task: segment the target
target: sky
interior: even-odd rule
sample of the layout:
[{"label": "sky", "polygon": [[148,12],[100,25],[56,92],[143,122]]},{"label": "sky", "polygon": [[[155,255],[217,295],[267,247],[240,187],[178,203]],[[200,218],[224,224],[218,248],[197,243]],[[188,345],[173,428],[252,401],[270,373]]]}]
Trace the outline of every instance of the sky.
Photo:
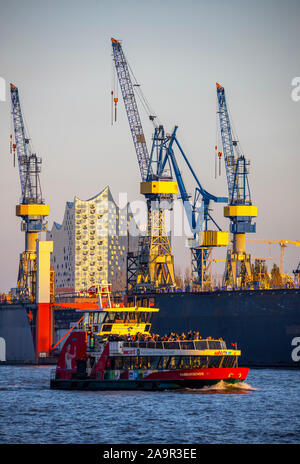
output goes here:
[{"label": "sky", "polygon": [[[214,151],[217,138],[216,81],[224,86],[234,126],[245,155],[251,160],[249,180],[253,204],[258,206],[257,231],[254,238],[300,240],[299,193],[300,102],[292,99],[292,80],[300,74],[300,2],[296,0],[279,1],[275,0],[217,0],[213,2],[201,0],[120,1],[88,0],[84,2],[75,0],[43,1],[0,0],[0,77],[6,81],[6,101],[0,101],[0,196],[0,244],[0,291],[7,291],[16,285],[19,255],[24,250],[24,234],[20,230],[20,219],[15,216],[15,206],[20,200],[20,180],[9,151],[9,137],[12,130],[9,83],[13,82],[19,89],[22,107],[34,150],[43,159],[41,179],[43,196],[50,206],[49,227],[56,221],[62,222],[66,202],[77,196],[84,200],[94,196],[108,184],[116,201],[120,192],[127,192],[130,201],[140,198],[139,191],[140,174],[123,103],[119,95],[117,123],[111,126],[110,100],[113,74],[111,36],[123,41],[123,49],[147,99],[169,133],[178,124],[178,138],[204,188],[215,195],[227,196],[227,188],[224,164],[221,176],[215,179]],[[189,265],[189,252],[183,239],[173,239],[175,265],[183,269]],[[274,256],[279,264],[279,245],[247,245],[253,256]],[[285,270],[290,274],[300,261],[300,249],[290,244],[285,253]],[[222,216],[222,205],[213,205],[213,216],[223,230],[228,230],[228,220]],[[141,109],[144,131],[150,149],[152,126]],[[193,195],[193,183],[182,165],[182,172],[188,188]],[[221,258],[226,254],[224,249],[215,251],[214,257]],[[215,272],[222,272],[224,263],[217,263]]]}]

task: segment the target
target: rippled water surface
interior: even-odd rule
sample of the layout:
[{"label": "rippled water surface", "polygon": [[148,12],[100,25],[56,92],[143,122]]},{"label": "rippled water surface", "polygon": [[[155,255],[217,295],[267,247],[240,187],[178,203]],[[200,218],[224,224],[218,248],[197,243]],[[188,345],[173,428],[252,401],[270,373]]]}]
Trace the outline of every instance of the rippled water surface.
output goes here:
[{"label": "rippled water surface", "polygon": [[42,443],[135,444],[139,443],[176,444],[229,443],[300,443],[300,371],[290,370],[250,370],[247,382],[240,388],[226,388],[221,384],[214,389],[155,392],[79,392],[49,390],[50,367],[34,367],[0,366],[0,443]]}]

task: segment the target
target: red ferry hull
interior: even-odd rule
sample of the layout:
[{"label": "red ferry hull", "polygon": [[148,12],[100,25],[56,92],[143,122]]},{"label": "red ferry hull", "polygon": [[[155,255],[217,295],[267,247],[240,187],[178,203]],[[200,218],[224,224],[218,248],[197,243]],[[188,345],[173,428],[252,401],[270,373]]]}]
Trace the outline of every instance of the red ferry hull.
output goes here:
[{"label": "red ferry hull", "polygon": [[50,388],[54,389],[73,390],[159,390],[172,389],[195,388],[201,388],[214,385],[221,381],[232,384],[244,381],[248,374],[249,368],[210,368],[206,369],[181,370],[167,371],[158,371],[145,374],[143,378],[129,378],[129,371],[127,371],[127,378],[111,379],[96,379],[87,377],[83,379],[70,378],[66,379],[51,379],[50,384]]}]

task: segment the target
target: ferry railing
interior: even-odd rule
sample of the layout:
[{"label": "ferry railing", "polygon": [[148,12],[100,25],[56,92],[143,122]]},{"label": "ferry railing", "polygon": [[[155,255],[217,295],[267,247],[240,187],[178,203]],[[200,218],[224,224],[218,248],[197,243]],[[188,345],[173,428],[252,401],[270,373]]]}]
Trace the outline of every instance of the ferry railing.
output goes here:
[{"label": "ferry railing", "polygon": [[184,340],[180,341],[123,341],[123,347],[139,348],[158,349],[168,349],[195,350],[220,349],[226,349],[226,343],[222,340]]}]

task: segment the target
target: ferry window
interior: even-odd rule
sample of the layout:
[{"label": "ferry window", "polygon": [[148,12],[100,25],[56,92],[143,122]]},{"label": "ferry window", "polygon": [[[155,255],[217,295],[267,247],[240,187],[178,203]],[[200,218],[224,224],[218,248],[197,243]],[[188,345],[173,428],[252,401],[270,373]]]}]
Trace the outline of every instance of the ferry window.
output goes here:
[{"label": "ferry window", "polygon": [[136,322],[136,314],[133,312],[128,312],[126,315],[126,322]]},{"label": "ferry window", "polygon": [[194,349],[194,342],[192,341],[181,341],[180,344],[182,349]]},{"label": "ferry window", "polygon": [[165,348],[172,349],[180,349],[179,342],[174,342],[170,341],[172,342],[164,342],[164,344]]},{"label": "ferry window", "polygon": [[108,312],[107,311],[106,316],[105,322],[113,322],[115,318],[115,314],[117,313],[114,312]]},{"label": "ferry window", "polygon": [[123,357],[123,368],[126,369],[133,369],[137,368],[137,357]]},{"label": "ferry window", "polygon": [[153,369],[158,369],[158,366],[160,358],[159,356],[151,356],[150,359],[150,368]]},{"label": "ferry window", "polygon": [[143,299],[142,302],[142,307],[148,307],[148,300],[147,299]]},{"label": "ferry window", "polygon": [[101,324],[102,324],[103,321],[105,316],[105,312],[99,312],[94,314],[97,315],[97,321],[95,321],[96,323]]},{"label": "ferry window", "polygon": [[209,346],[209,349],[220,349],[221,347],[221,342],[216,340],[213,340],[208,342]]},{"label": "ferry window", "polygon": [[207,357],[205,356],[192,356],[191,359],[191,367],[194,368],[198,369],[202,368],[206,368],[207,366]]},{"label": "ferry window", "polygon": [[206,340],[203,340],[199,341],[195,341],[195,348],[198,350],[204,350],[208,348],[207,342]]},{"label": "ferry window", "polygon": [[180,360],[180,365],[179,363],[180,368],[185,369],[189,369],[191,366],[191,356],[182,356]]},{"label": "ferry window", "polygon": [[149,313],[145,313],[146,322],[149,323],[151,323],[152,317],[152,313],[148,312]]},{"label": "ferry window", "polygon": [[103,332],[110,332],[112,328],[112,325],[110,324],[103,324],[102,329]]},{"label": "ferry window", "polygon": [[193,369],[198,368],[200,368],[200,356],[192,356],[191,363],[192,361],[191,366]]},{"label": "ferry window", "polygon": [[85,313],[84,315],[83,324],[86,325],[88,324],[89,318],[89,313]]},{"label": "ferry window", "polygon": [[222,367],[226,368],[224,367],[229,367],[228,364],[228,358],[231,358],[228,356],[224,356],[222,364]]},{"label": "ferry window", "polygon": [[102,323],[105,315],[104,311],[103,313],[101,312],[95,312],[93,316],[93,323],[96,324]]},{"label": "ferry window", "polygon": [[111,369],[122,369],[122,363],[123,365],[122,358],[123,357],[112,357],[111,359],[110,357],[111,365]]},{"label": "ferry window", "polygon": [[170,356],[161,356],[158,364],[158,369],[166,369],[168,365]]},{"label": "ferry window", "polygon": [[200,367],[203,368],[207,368],[208,364],[207,356],[200,356]]},{"label": "ferry window", "polygon": [[233,367],[235,363],[236,359],[236,357],[234,356],[225,356],[222,364],[222,367]]},{"label": "ferry window", "polygon": [[146,321],[146,313],[142,312],[138,314],[140,315],[140,321],[141,323],[145,323]]},{"label": "ferry window", "polygon": [[142,356],[138,358],[138,364],[137,362],[138,366],[136,366],[140,369],[148,369],[148,357],[146,356]]},{"label": "ferry window", "polygon": [[209,356],[208,359],[208,366],[209,368],[214,367],[219,367],[222,357],[218,356]]},{"label": "ferry window", "polygon": [[180,356],[172,356],[171,355],[170,360],[168,367],[170,369],[177,369],[179,364]]}]

